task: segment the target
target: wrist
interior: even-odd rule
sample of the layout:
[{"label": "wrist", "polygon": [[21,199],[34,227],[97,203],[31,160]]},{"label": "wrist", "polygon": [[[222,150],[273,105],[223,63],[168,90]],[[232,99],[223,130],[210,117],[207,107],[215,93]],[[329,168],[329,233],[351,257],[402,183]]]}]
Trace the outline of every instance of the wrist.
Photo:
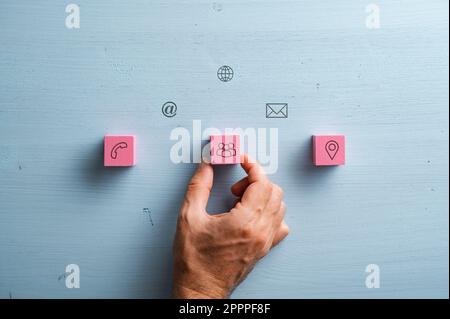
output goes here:
[{"label": "wrist", "polygon": [[228,297],[228,293],[221,289],[214,287],[191,287],[179,286],[174,283],[172,290],[172,297],[176,299],[224,299]]},{"label": "wrist", "polygon": [[229,297],[230,291],[220,280],[209,274],[201,271],[190,269],[187,267],[176,267],[172,289],[172,297],[179,299],[223,299]]}]

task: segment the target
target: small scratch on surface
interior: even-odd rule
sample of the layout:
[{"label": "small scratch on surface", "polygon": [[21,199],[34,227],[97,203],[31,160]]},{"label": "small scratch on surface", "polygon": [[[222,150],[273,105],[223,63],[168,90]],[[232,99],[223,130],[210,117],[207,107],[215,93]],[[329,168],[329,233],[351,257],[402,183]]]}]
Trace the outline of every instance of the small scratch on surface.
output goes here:
[{"label": "small scratch on surface", "polygon": [[223,5],[221,3],[215,2],[213,4],[213,10],[218,11],[216,12],[221,12],[223,9]]},{"label": "small scratch on surface", "polygon": [[153,219],[152,221],[151,210],[150,212],[149,208],[143,208],[143,212],[146,216],[147,214],[149,218],[149,220],[152,226],[154,226]]},{"label": "small scratch on surface", "polygon": [[13,299],[12,293],[10,290],[9,295],[9,299]]}]

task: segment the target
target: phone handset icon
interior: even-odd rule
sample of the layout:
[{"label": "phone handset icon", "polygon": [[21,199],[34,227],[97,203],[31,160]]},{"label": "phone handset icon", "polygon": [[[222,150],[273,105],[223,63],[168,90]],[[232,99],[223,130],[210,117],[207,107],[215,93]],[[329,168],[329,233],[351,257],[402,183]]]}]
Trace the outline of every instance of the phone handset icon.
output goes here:
[{"label": "phone handset icon", "polygon": [[118,150],[121,149],[127,148],[128,146],[126,142],[120,142],[115,145],[114,146],[111,150],[111,157],[112,159],[116,159],[118,156]]}]

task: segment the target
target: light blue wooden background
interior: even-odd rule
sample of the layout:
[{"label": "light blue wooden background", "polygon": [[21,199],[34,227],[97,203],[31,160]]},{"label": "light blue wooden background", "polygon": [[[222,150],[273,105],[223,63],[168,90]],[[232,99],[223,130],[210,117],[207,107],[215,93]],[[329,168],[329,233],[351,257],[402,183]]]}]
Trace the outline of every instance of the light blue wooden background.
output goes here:
[{"label": "light blue wooden background", "polygon": [[[203,127],[279,127],[279,170],[271,177],[285,189],[291,235],[256,266],[246,281],[235,291],[233,297],[268,298],[354,297],[359,298],[400,297],[448,297],[449,280],[448,121],[448,0],[376,1],[381,10],[381,29],[369,30],[365,25],[367,1],[222,1],[218,3],[203,0],[175,1],[75,1],[81,8],[81,29],[68,30],[65,26],[66,2],[0,0],[0,298],[51,297],[140,297],[151,298],[168,297],[171,283],[171,245],[180,202],[195,165],[187,164],[175,165],[169,160],[170,132],[176,126],[192,127],[192,119],[201,119]],[[310,165],[310,135],[325,132],[335,132],[347,135],[348,165],[332,169],[316,169]],[[124,170],[102,169],[102,137],[107,133],[135,133],[138,138],[138,166]],[[227,187],[243,174],[237,166],[218,171],[210,209],[225,210],[231,198]],[[265,102],[289,102],[290,112],[288,120],[266,120]],[[66,289],[62,275],[70,262],[81,266],[81,289]],[[375,263],[381,267],[381,289],[365,288],[365,265]],[[216,79],[217,68],[224,64],[234,67],[235,79],[225,84]],[[178,115],[170,120],[161,115],[161,105],[170,99],[178,103]],[[142,211],[144,207],[150,208],[154,226]]]}]

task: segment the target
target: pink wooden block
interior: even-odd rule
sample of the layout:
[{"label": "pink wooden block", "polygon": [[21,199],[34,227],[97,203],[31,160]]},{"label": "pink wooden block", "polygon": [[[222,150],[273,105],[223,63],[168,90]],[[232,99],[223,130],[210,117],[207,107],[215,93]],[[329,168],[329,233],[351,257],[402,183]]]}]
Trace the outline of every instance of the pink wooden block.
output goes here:
[{"label": "pink wooden block", "polygon": [[322,166],[345,165],[345,136],[341,135],[319,136],[312,136],[313,150],[313,161],[314,165],[318,166]]},{"label": "pink wooden block", "polygon": [[122,167],[127,166],[131,166],[135,165],[135,141],[136,139],[134,135],[122,136],[108,135],[104,137],[104,166],[118,166]]},{"label": "pink wooden block", "polygon": [[211,135],[210,138],[211,164],[217,165],[218,164],[236,164],[240,163],[240,135]]}]

